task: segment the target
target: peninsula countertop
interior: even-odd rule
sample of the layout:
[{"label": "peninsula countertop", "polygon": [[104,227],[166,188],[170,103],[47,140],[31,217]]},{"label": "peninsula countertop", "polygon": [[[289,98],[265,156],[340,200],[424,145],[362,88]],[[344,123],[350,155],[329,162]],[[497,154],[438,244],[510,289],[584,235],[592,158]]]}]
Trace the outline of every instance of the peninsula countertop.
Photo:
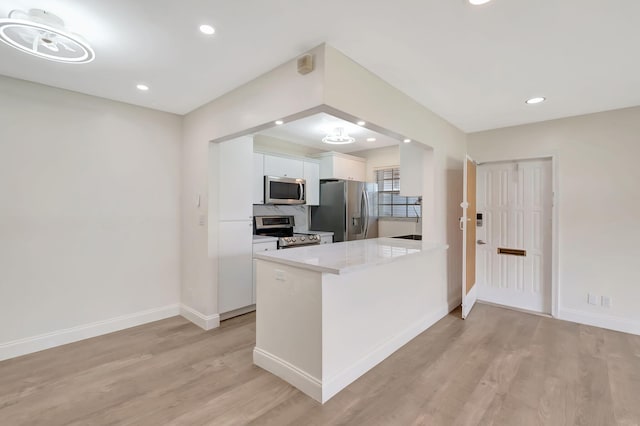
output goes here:
[{"label": "peninsula countertop", "polygon": [[434,250],[444,250],[449,247],[445,244],[390,238],[373,238],[375,239],[358,240],[329,244],[317,245],[257,253],[253,258],[325,273],[342,274],[377,265],[389,263],[405,256],[414,255]]}]

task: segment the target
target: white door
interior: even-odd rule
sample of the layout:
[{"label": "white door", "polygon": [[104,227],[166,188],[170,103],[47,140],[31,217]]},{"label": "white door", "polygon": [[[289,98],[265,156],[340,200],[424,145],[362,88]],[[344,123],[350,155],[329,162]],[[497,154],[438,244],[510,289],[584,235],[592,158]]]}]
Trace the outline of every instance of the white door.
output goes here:
[{"label": "white door", "polygon": [[467,156],[464,167],[463,192],[463,202],[460,204],[463,209],[463,215],[460,219],[460,227],[463,232],[463,254],[462,299],[462,318],[466,319],[474,305],[477,298],[476,273],[476,168],[476,164],[471,158]]},{"label": "white door", "polygon": [[478,299],[494,303],[542,313],[551,313],[552,185],[552,166],[551,159],[482,164],[478,167],[477,202],[478,213],[482,215],[482,225],[477,228],[478,247],[477,256]]}]

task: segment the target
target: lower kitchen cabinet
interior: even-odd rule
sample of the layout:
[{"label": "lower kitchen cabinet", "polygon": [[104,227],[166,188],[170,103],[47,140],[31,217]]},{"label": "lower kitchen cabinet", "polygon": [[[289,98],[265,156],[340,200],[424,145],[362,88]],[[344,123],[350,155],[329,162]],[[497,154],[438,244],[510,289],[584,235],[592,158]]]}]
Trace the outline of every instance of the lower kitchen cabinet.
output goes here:
[{"label": "lower kitchen cabinet", "polygon": [[[253,253],[261,252],[266,251],[277,250],[277,241],[272,241],[268,242],[253,243]],[[255,275],[256,267],[256,262],[257,261],[253,260],[253,269],[252,267],[253,275],[252,285],[253,291],[253,295],[252,304],[256,304],[256,273]]]},{"label": "lower kitchen cabinet", "polygon": [[253,266],[252,260],[253,232],[251,221],[229,221],[227,222],[219,222],[218,251],[219,255],[218,280],[218,305],[220,314],[245,307],[254,304],[253,278],[252,274]]}]

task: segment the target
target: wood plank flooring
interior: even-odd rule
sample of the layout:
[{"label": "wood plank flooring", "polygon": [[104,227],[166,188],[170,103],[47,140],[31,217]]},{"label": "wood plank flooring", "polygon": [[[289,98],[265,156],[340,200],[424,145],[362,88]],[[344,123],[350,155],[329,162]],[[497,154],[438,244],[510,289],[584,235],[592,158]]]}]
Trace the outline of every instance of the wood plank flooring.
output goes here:
[{"label": "wood plank flooring", "polygon": [[640,337],[565,322],[485,305],[477,305],[467,321],[461,321],[459,311],[453,312],[333,398],[323,406],[272,375],[252,365],[252,351],[255,341],[255,316],[251,314],[225,321],[220,328],[206,333],[180,317],[172,318],[0,363],[0,425],[409,425],[640,425]]}]

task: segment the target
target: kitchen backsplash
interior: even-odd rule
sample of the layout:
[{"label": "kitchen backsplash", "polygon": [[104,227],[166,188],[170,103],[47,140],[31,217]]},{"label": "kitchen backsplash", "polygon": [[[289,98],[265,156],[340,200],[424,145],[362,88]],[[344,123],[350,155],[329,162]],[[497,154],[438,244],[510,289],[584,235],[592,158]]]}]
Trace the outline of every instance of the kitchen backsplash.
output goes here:
[{"label": "kitchen backsplash", "polygon": [[253,205],[253,212],[254,216],[281,215],[287,215],[294,216],[295,225],[294,228],[294,232],[305,232],[309,230],[308,207],[306,206],[271,205]]}]

